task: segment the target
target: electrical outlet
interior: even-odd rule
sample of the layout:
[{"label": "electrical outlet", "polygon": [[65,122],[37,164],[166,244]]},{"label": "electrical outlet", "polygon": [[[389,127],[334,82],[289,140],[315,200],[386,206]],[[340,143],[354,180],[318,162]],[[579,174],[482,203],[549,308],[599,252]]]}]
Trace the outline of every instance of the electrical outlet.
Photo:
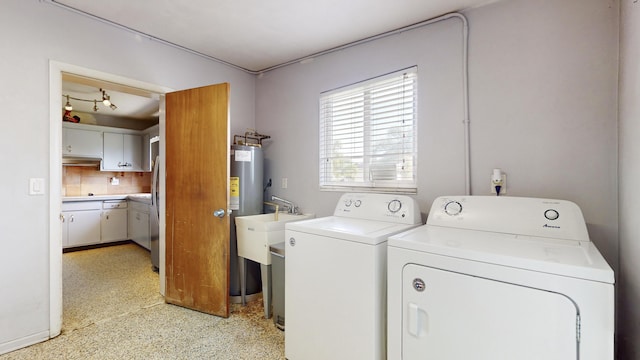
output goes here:
[{"label": "electrical outlet", "polygon": [[[506,178],[506,174],[502,173],[501,176],[501,186],[500,195],[503,195],[507,193]],[[493,179],[491,179],[490,182],[490,193],[492,194],[496,194],[495,184]]]},{"label": "electrical outlet", "polygon": [[111,180],[111,185],[119,185],[119,179],[116,177],[112,177]]},{"label": "electrical outlet", "polygon": [[281,181],[281,187],[282,189],[286,189],[288,186],[288,179],[286,178],[282,178]]}]

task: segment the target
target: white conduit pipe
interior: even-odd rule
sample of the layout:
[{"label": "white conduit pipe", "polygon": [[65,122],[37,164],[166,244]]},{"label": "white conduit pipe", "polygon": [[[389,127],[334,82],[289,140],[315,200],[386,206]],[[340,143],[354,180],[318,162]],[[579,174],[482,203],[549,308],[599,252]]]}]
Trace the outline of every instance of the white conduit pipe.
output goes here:
[{"label": "white conduit pipe", "polygon": [[469,112],[468,67],[468,39],[469,33],[468,22],[465,16],[459,13],[452,13],[387,32],[370,37],[310,55],[257,71],[250,70],[181,46],[132,29],[97,16],[93,15],[58,2],[54,0],[39,0],[42,2],[58,6],[93,19],[119,28],[145,37],[149,39],[208,59],[254,75],[258,75],[286,66],[301,62],[305,62],[319,56],[324,55],[382,38],[418,28],[431,24],[453,18],[457,18],[461,20],[463,24],[463,105],[464,117],[463,121],[464,129],[464,138],[465,194],[471,195],[470,174],[470,140],[469,129],[470,125]]}]

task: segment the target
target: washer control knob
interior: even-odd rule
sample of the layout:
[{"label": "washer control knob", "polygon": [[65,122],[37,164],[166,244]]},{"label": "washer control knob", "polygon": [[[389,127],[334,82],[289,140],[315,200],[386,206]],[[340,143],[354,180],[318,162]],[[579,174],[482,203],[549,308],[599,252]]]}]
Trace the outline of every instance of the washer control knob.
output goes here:
[{"label": "washer control knob", "polygon": [[347,199],[346,201],[345,199],[345,205],[346,207],[350,207],[352,205],[352,201],[351,199]]},{"label": "washer control knob", "polygon": [[462,211],[462,206],[459,202],[455,201],[451,201],[447,203],[446,203],[444,207],[444,210],[446,214],[453,216],[460,214]]},{"label": "washer control knob", "polygon": [[557,210],[551,209],[549,209],[544,212],[544,214],[545,218],[552,221],[555,220],[559,218],[559,214]]},{"label": "washer control knob", "polygon": [[390,201],[388,205],[388,209],[390,212],[395,213],[399,211],[402,207],[402,204],[400,200],[395,199],[391,201]]},{"label": "washer control knob", "polygon": [[360,207],[362,202],[360,201],[362,200],[356,200],[354,203],[355,207]]}]

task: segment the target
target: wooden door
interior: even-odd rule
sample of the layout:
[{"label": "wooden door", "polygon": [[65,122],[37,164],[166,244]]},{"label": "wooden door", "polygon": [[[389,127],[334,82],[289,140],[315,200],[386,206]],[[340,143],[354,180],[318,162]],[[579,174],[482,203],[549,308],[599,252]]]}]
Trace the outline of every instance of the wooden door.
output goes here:
[{"label": "wooden door", "polygon": [[[229,265],[230,257],[228,204],[229,154],[228,136],[229,106],[229,84],[225,83],[166,94],[166,285],[165,298],[167,302],[222,317],[229,317]],[[214,212],[222,208],[226,213],[221,217],[214,216]]]}]

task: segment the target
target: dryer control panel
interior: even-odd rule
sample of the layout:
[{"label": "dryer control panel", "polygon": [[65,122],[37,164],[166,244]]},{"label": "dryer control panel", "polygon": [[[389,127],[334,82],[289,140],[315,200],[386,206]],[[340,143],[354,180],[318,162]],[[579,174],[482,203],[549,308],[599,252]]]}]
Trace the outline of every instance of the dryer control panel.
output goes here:
[{"label": "dryer control panel", "polygon": [[562,200],[514,197],[478,196],[446,196],[437,198],[433,203],[427,221],[427,225],[432,225],[455,228],[551,238],[584,241],[590,241],[583,215],[579,207],[573,202]]},{"label": "dryer control panel", "polygon": [[420,224],[422,221],[419,207],[417,202],[414,198],[404,195],[387,194],[365,193],[347,193],[342,195],[335,208],[334,216],[389,222],[401,224]]}]

